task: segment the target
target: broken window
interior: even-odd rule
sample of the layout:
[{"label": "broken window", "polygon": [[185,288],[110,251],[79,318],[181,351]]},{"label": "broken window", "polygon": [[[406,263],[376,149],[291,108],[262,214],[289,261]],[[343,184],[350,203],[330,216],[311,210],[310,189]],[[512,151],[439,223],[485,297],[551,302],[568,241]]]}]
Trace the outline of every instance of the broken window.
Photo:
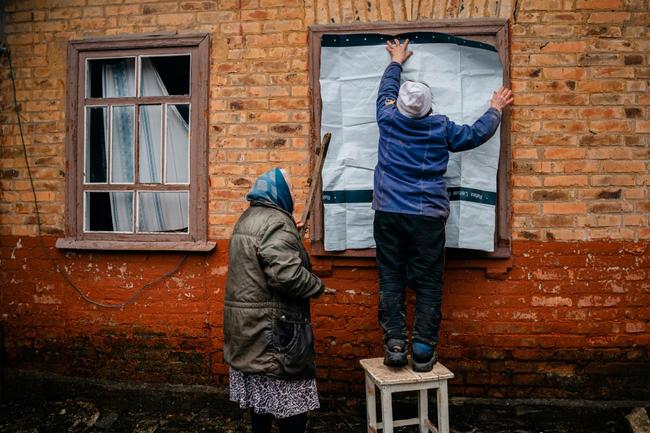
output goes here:
[{"label": "broken window", "polygon": [[[332,139],[323,172],[323,192],[314,205],[314,220],[312,224],[312,251],[317,255],[374,256],[374,241],[372,234],[372,182],[377,149],[378,133],[375,121],[375,101],[380,78],[389,60],[384,48],[388,36],[409,37],[416,54],[405,66],[402,78],[430,82],[434,96],[435,109],[458,123],[473,123],[488,107],[491,94],[502,83],[509,85],[508,40],[506,20],[477,20],[452,23],[428,24],[371,24],[314,26],[310,28],[311,80],[314,116],[313,143],[326,132],[332,132]],[[450,159],[447,177],[451,211],[448,227],[448,244],[465,257],[508,257],[510,253],[509,202],[509,117],[507,109],[502,118],[501,132],[483,146],[467,153],[453,155]],[[477,179],[477,167],[489,174]]]},{"label": "broken window", "polygon": [[197,114],[207,110],[208,40],[207,35],[140,39],[109,39],[93,41],[71,41],[69,82],[74,83],[68,103],[69,129],[68,144],[69,174],[66,216],[66,237],[56,244],[63,248],[94,248],[121,249],[143,248],[178,249],[211,249],[212,245],[207,243],[207,155],[206,118]]}]

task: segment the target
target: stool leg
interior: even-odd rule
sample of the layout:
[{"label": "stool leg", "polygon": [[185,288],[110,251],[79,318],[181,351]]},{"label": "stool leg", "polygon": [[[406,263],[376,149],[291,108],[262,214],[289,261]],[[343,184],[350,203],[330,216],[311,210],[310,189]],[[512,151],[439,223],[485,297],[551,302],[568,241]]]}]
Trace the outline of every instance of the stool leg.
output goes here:
[{"label": "stool leg", "polygon": [[393,433],[393,425],[392,402],[392,392],[386,389],[381,388],[381,401],[382,413],[383,433]]},{"label": "stool leg", "polygon": [[367,373],[365,376],[366,396],[367,420],[368,429],[368,433],[377,433],[376,400],[376,389],[375,385],[369,377]]},{"label": "stool leg", "polygon": [[446,380],[440,382],[440,386],[437,390],[437,401],[438,429],[439,433],[449,433],[448,399],[447,382]]},{"label": "stool leg", "polygon": [[420,433],[428,433],[429,431],[428,427],[426,424],[426,420],[428,420],[428,400],[427,389],[423,389],[418,391],[418,414],[420,430]]}]

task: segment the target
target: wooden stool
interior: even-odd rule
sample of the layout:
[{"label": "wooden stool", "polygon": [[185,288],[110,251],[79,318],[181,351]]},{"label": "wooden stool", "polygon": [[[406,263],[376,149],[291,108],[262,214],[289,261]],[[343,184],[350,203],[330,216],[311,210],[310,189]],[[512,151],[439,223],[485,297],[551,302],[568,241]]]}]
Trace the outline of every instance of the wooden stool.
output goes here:
[{"label": "wooden stool", "polygon": [[[394,427],[413,425],[419,425],[420,433],[449,433],[447,380],[454,377],[453,373],[439,362],[434,365],[432,371],[424,373],[417,373],[412,370],[410,359],[408,366],[397,368],[388,367],[383,364],[383,358],[361,359],[361,365],[365,371],[366,397],[368,433],[377,433],[381,428],[384,433],[393,433]],[[406,391],[418,391],[418,417],[400,420],[393,420],[392,409],[392,393]],[[437,429],[428,418],[428,398],[427,393],[429,389],[435,389],[437,400]],[[377,423],[377,416],[375,396],[376,387],[380,388],[382,421]]]}]

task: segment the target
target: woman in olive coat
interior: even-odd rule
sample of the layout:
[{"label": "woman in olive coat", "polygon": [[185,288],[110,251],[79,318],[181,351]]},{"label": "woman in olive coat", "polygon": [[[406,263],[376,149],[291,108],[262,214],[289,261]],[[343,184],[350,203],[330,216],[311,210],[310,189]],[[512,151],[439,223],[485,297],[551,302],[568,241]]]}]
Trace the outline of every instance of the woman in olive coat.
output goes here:
[{"label": "woman in olive coat", "polygon": [[309,257],[303,246],[297,226],[292,216],[293,200],[290,187],[282,171],[276,168],[260,176],[246,197],[250,205],[237,222],[229,246],[229,261],[224,310],[224,357],[230,368],[230,398],[244,408],[250,408],[253,433],[270,433],[272,419],[276,420],[281,433],[305,432],[307,412],[319,407],[315,378],[313,335],[310,322],[310,298],[319,296],[325,290],[321,280],[311,272]]}]

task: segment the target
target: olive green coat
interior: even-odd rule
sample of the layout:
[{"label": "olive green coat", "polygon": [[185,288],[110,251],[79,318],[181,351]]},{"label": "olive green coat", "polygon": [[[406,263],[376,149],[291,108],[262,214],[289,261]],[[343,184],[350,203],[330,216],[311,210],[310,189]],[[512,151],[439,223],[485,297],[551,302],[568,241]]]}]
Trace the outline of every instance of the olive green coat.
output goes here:
[{"label": "olive green coat", "polygon": [[322,282],[310,271],[311,265],[292,217],[281,209],[271,204],[253,202],[250,208],[244,212],[235,226],[229,246],[229,263],[226,287],[224,314],[224,360],[234,368],[243,372],[268,375],[283,378],[297,378],[314,377],[314,353],[313,338],[310,320],[310,298],[320,295],[324,289]]}]

